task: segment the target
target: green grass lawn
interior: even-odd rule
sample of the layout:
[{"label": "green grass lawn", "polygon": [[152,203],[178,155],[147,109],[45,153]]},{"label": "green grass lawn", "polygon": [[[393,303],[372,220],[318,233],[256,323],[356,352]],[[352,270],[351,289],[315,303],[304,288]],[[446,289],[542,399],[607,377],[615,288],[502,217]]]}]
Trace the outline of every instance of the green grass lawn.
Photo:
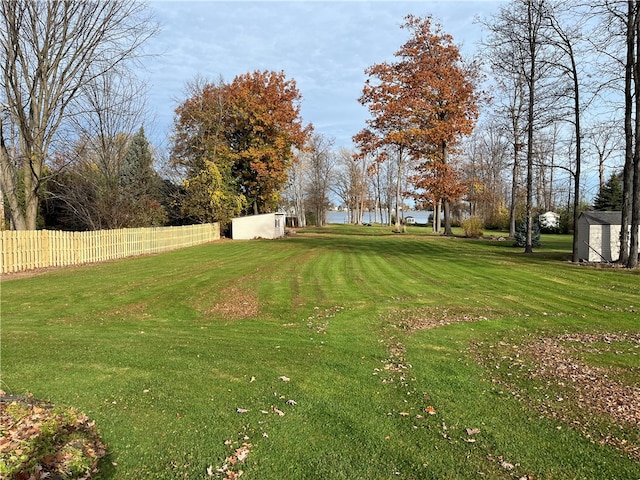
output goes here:
[{"label": "green grass lawn", "polygon": [[580,363],[636,388],[640,366],[640,272],[577,266],[569,263],[571,237],[543,236],[543,247],[530,256],[506,242],[432,236],[426,228],[410,227],[406,234],[392,234],[389,228],[338,226],[301,231],[295,236],[276,241],[222,242],[160,255],[43,273],[29,278],[4,277],[1,287],[1,388],[9,393],[26,394],[76,408],[95,420],[109,451],[100,471],[103,479],[233,478],[230,473],[216,473],[239,448],[249,452],[245,460],[227,468],[244,471],[242,479],[457,479],[461,478],[640,479],[640,444],[637,421],[620,421],[581,402],[573,382],[550,377],[535,358],[542,340],[571,349],[563,335],[616,335],[617,349],[608,338],[570,352]]}]

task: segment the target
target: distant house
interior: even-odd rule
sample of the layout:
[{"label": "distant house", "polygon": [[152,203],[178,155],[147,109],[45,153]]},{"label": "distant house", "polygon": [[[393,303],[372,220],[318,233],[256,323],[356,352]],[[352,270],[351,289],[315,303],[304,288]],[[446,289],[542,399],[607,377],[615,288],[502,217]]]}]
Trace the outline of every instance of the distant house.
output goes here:
[{"label": "distant house", "polygon": [[266,239],[273,239],[283,237],[285,233],[285,213],[269,213],[267,214],[255,215],[237,218],[232,219],[231,237],[235,240],[245,240],[261,238]]},{"label": "distant house", "polygon": [[578,256],[580,261],[595,262],[613,262],[618,260],[620,249],[621,211],[591,211],[582,213],[578,220]]}]

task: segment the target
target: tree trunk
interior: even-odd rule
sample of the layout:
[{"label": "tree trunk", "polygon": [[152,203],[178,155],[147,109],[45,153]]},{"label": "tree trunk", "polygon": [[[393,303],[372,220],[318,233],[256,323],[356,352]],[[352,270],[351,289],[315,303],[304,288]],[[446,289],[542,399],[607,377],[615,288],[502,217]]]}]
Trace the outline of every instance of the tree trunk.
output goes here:
[{"label": "tree trunk", "polygon": [[[453,235],[451,227],[451,219],[450,202],[447,198],[443,201],[444,211],[444,236],[451,236]],[[442,160],[445,165],[448,161],[448,153],[447,144],[444,140],[442,143]]]},{"label": "tree trunk", "polygon": [[640,240],[639,236],[640,214],[640,155],[636,155],[634,159],[634,179],[633,184],[632,207],[631,227],[630,238],[629,258],[627,264],[627,268],[635,268],[638,266],[639,246]]},{"label": "tree trunk", "polygon": [[[58,129],[66,123],[71,106],[81,95],[84,88],[98,76],[113,70],[123,68],[128,60],[135,57],[140,46],[155,30],[150,18],[144,13],[145,6],[132,2],[117,1],[88,3],[78,0],[61,2],[7,1],[0,2],[0,14],[4,20],[0,32],[0,42],[4,56],[0,66],[3,103],[12,123],[17,130],[24,169],[16,168],[3,140],[0,162],[3,174],[3,192],[7,199],[14,228],[31,230],[36,228],[39,206],[38,195],[44,182],[43,176],[48,150]],[[12,189],[7,183],[7,173],[11,176]]]},{"label": "tree trunk", "polygon": [[450,203],[447,199],[443,202],[444,214],[444,235],[447,236],[452,236],[453,234],[451,226],[451,220]]},{"label": "tree trunk", "polygon": [[9,213],[11,228],[17,230],[26,230],[26,226],[25,217],[22,208],[20,208],[20,202],[16,192],[16,187],[12,169],[10,167],[11,159],[3,141],[0,152],[0,168],[2,168],[2,175],[0,175],[1,187],[9,206]]},{"label": "tree trunk", "polygon": [[510,226],[509,229],[509,236],[514,239],[516,232],[516,207],[517,197],[518,181],[519,167],[518,154],[519,150],[517,140],[514,143],[514,156],[512,172],[511,197],[511,201],[509,211]]},{"label": "tree trunk", "polygon": [[395,220],[394,231],[397,233],[401,232],[400,217],[400,212],[402,199],[401,192],[402,179],[403,169],[403,159],[402,157],[403,153],[401,148],[398,154],[398,168],[396,185],[395,198]]},{"label": "tree trunk", "polygon": [[432,230],[435,234],[436,233],[438,232],[437,213],[437,208],[438,210],[437,203],[435,202],[433,203],[432,218]]},{"label": "tree trunk", "polygon": [[576,146],[576,159],[574,182],[573,219],[572,261],[575,263],[579,261],[578,254],[578,224],[580,197],[581,173],[581,139],[582,135],[581,126],[581,116],[578,74],[575,58],[570,42],[567,40],[568,48],[570,52],[570,56],[572,71],[574,94],[574,114],[575,124]]},{"label": "tree trunk", "polygon": [[635,4],[634,0],[628,0],[627,5],[626,46],[625,83],[625,90],[624,94],[625,100],[624,126],[625,134],[625,162],[623,170],[623,196],[621,220],[620,245],[620,253],[618,262],[624,265],[628,264],[629,260],[630,229],[632,213],[633,171],[634,145],[634,137],[632,121],[633,109],[633,73],[636,60],[635,43]]},{"label": "tree trunk", "polygon": [[637,110],[640,108],[640,60],[637,58],[640,53],[640,13],[636,9],[634,19],[635,49],[633,73],[634,71],[635,118],[633,167],[631,175],[632,179],[631,198],[631,211],[629,257],[627,263],[628,268],[636,268],[638,264],[639,241],[638,234],[638,226],[640,223],[640,111]]},{"label": "tree trunk", "polygon": [[533,253],[533,244],[532,240],[533,224],[533,154],[534,127],[535,111],[536,66],[537,36],[537,30],[534,26],[533,13],[533,7],[530,0],[528,6],[529,44],[529,55],[528,101],[527,124],[527,189],[526,212],[526,235],[525,254]]}]

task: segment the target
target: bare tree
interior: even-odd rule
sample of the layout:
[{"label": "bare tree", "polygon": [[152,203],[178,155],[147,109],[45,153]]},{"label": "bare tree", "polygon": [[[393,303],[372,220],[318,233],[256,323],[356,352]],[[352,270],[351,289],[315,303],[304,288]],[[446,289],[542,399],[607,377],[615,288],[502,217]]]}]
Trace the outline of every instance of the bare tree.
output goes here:
[{"label": "bare tree", "polygon": [[326,222],[326,213],[329,203],[329,188],[333,180],[336,160],[333,150],[334,140],[326,138],[320,134],[314,134],[308,144],[308,152],[306,153],[308,169],[307,170],[306,192],[307,206],[312,209],[315,218],[316,226],[324,226]]},{"label": "bare tree", "polygon": [[[53,204],[66,221],[77,228],[94,230],[108,228],[120,228],[134,225],[131,219],[141,213],[140,205],[133,206],[132,197],[144,193],[127,191],[122,184],[126,157],[134,134],[143,123],[145,110],[145,88],[135,77],[112,71],[94,79],[83,89],[79,98],[84,109],[83,115],[71,118],[76,139],[71,148],[56,152],[57,163],[48,182],[46,201],[48,208]],[[70,222],[73,216],[78,218]]]},{"label": "bare tree", "polygon": [[[545,32],[547,11],[547,2],[543,0],[514,0],[500,10],[495,20],[487,25],[491,33],[488,45],[492,53],[492,68],[496,74],[504,75],[517,80],[516,85],[521,81],[524,88],[524,104],[526,108],[526,188],[527,192],[526,207],[526,236],[525,253],[532,253],[533,249],[532,235],[533,227],[533,187],[535,158],[534,141],[536,131],[549,122],[548,114],[553,111],[545,107],[545,102],[550,98],[546,92],[549,87],[550,72],[555,62],[552,56],[557,55],[550,46]],[[517,155],[520,146],[517,142],[514,146]]]},{"label": "bare tree", "polygon": [[18,230],[34,229],[43,185],[46,181],[45,164],[51,147],[60,128],[72,117],[84,113],[80,101],[82,91],[96,79],[110,71],[127,68],[127,63],[139,56],[143,44],[157,29],[143,4],[124,0],[93,1],[79,0],[53,0],[49,1],[23,0],[1,0],[0,8],[0,100],[17,132],[20,162],[10,150],[5,129],[0,127],[0,158],[2,190],[7,200],[13,226]]},{"label": "bare tree", "polygon": [[356,224],[362,223],[363,219],[363,209],[366,202],[366,198],[368,190],[367,181],[368,183],[366,157],[359,156],[355,156],[351,150],[344,148],[338,149],[337,159],[338,167],[333,185],[331,189],[344,203],[347,209],[349,223]]},{"label": "bare tree", "polygon": [[303,150],[295,150],[294,159],[288,173],[288,181],[283,194],[283,199],[286,205],[287,213],[292,215],[296,222],[289,226],[303,228],[306,226],[306,216],[305,189],[308,167],[308,154]]},{"label": "bare tree", "polygon": [[511,178],[511,197],[509,215],[509,227],[510,237],[514,237],[516,233],[517,208],[518,190],[520,185],[521,169],[520,153],[524,145],[522,138],[524,133],[522,123],[525,123],[524,115],[526,106],[525,97],[524,81],[520,72],[511,78],[512,82],[507,110],[509,122],[509,132],[512,139],[512,152],[513,156]]},{"label": "bare tree", "polygon": [[603,188],[607,180],[606,175],[606,169],[611,158],[621,147],[621,142],[622,138],[618,133],[618,122],[608,121],[602,121],[591,125],[586,132],[585,135],[587,141],[595,151],[597,159],[597,164],[599,184],[599,189]]},{"label": "bare tree", "polygon": [[495,117],[478,125],[474,133],[465,144],[464,152],[466,152],[465,165],[466,183],[470,187],[466,197],[470,204],[470,214],[481,218],[485,225],[501,226],[501,216],[504,206],[508,204],[506,175],[508,175],[509,157],[509,146],[502,127]]},{"label": "bare tree", "polygon": [[511,37],[508,29],[505,24],[500,28],[495,24],[496,31],[493,38],[485,45],[492,68],[496,78],[498,96],[495,102],[495,109],[500,129],[511,144],[511,179],[510,183],[511,187],[509,205],[509,236],[514,237],[516,233],[516,227],[519,193],[521,183],[521,152],[525,144],[523,139],[526,123],[525,115],[527,106],[525,96],[524,76],[521,70],[517,65],[513,65],[510,60],[516,59],[520,51],[520,43],[514,38],[509,41],[501,42],[501,36]]},{"label": "bare tree", "polygon": [[[573,226],[572,261],[578,262],[578,227],[579,207],[581,198],[582,142],[583,135],[582,124],[582,118],[583,112],[590,101],[584,102],[582,93],[585,86],[582,82],[584,68],[579,68],[580,45],[584,42],[585,16],[572,9],[573,3],[563,2],[552,3],[546,11],[547,21],[550,32],[550,44],[561,54],[554,66],[559,73],[560,81],[566,84],[566,88],[561,89],[562,97],[570,99],[571,103],[568,107],[569,115],[565,117],[573,127],[573,136],[575,143],[574,151],[575,155],[573,169],[569,168],[574,185],[573,202]],[[568,15],[572,19],[570,23],[567,19]]]},{"label": "bare tree", "polygon": [[603,76],[603,87],[607,87],[615,93],[622,95],[624,107],[624,142],[623,197],[621,217],[620,254],[618,263],[632,268],[638,265],[638,230],[640,222],[640,111],[640,99],[638,94],[640,90],[640,2],[632,0],[609,0],[592,6],[593,13],[600,27],[600,34],[594,39],[594,46],[604,61]]},{"label": "bare tree", "polygon": [[368,172],[370,179],[371,198],[373,199],[374,218],[374,223],[380,223],[391,226],[391,220],[393,215],[396,175],[395,170],[396,166],[394,162],[386,161],[383,162],[375,160],[369,163]]},{"label": "bare tree", "polygon": [[624,61],[624,102],[625,106],[624,121],[625,143],[625,161],[623,171],[623,197],[621,217],[620,254],[618,261],[623,264],[627,264],[631,261],[629,244],[631,240],[628,227],[632,225],[632,203],[634,159],[637,155],[637,128],[637,121],[633,122],[634,100],[635,84],[634,80],[635,66],[637,61],[636,40],[636,24],[638,20],[637,2],[629,0],[626,4],[626,12],[623,5],[615,1],[610,7],[609,13],[618,19],[624,27],[625,35],[625,47],[626,57]]}]

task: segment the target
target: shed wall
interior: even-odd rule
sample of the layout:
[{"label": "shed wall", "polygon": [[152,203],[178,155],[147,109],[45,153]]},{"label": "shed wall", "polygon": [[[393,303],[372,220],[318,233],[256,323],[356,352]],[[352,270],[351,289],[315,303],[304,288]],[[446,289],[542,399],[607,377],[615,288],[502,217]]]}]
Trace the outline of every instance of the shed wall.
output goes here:
[{"label": "shed wall", "polygon": [[590,224],[585,220],[582,217],[579,222],[578,255],[579,259],[588,262],[600,262],[604,261],[613,262],[618,259],[620,251],[620,237],[621,225],[610,225]]},{"label": "shed wall", "polygon": [[272,213],[268,214],[256,215],[232,219],[232,238],[235,240],[246,240],[259,238],[270,239],[278,238],[284,236],[285,230],[285,218],[284,214],[278,213]]},{"label": "shed wall", "polygon": [[579,260],[586,261],[591,261],[589,256],[591,252],[590,248],[588,247],[589,241],[589,233],[590,226],[583,216],[580,216],[578,220],[578,256]]}]

